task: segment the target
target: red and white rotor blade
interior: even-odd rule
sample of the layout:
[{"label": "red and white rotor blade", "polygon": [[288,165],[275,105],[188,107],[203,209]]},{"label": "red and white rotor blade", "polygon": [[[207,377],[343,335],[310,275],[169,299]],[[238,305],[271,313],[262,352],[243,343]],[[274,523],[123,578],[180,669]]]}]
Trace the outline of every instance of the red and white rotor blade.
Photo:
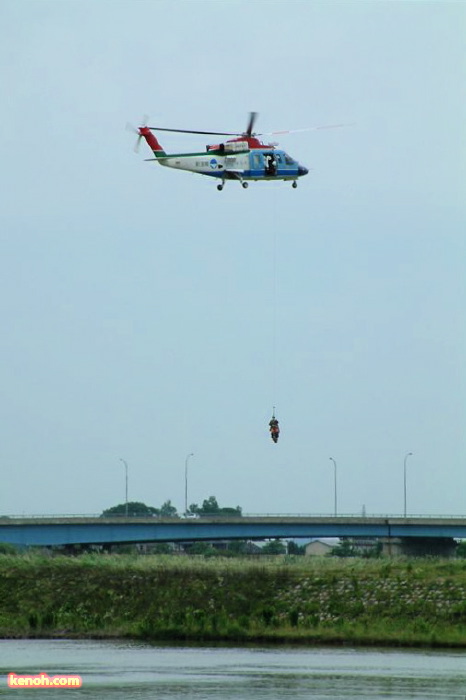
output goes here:
[{"label": "red and white rotor blade", "polygon": [[354,125],[355,124],[337,124],[335,125],[324,125],[292,130],[285,130],[263,133],[257,135],[265,136],[276,135],[280,135],[303,132],[320,130],[329,129],[341,128]]}]

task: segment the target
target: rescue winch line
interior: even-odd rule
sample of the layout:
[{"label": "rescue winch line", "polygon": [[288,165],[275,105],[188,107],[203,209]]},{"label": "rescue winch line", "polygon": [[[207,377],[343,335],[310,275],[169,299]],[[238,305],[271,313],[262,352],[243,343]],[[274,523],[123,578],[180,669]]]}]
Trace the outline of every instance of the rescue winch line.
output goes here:
[{"label": "rescue winch line", "polygon": [[[273,235],[272,254],[272,394],[274,401],[276,396],[277,376],[277,343],[276,339],[277,323],[277,231],[274,225]],[[271,437],[274,443],[277,443],[280,431],[278,421],[275,416],[275,406],[273,404],[272,417],[269,423],[269,429]],[[277,218],[274,215],[274,223]]]}]

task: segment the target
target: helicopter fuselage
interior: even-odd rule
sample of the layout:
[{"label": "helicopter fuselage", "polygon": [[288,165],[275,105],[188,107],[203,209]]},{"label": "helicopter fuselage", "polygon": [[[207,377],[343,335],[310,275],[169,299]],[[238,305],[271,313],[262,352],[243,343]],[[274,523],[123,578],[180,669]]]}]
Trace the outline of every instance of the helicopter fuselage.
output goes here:
[{"label": "helicopter fuselage", "polygon": [[217,185],[218,190],[222,190],[226,180],[239,180],[245,189],[248,185],[247,180],[292,180],[293,187],[297,187],[297,179],[307,174],[309,169],[301,165],[284,151],[276,148],[274,144],[264,144],[253,136],[245,136],[215,145],[208,145],[204,152],[170,154],[166,153],[152,133],[153,129],[149,127],[140,127],[139,132],[140,137],[144,137],[152,150],[155,157],[150,159],[158,162],[163,166],[195,173],[219,179],[221,183]]},{"label": "helicopter fuselage", "polygon": [[155,158],[161,165],[221,179],[231,179],[258,180],[267,179],[294,180],[306,174],[308,170],[302,166],[284,151],[272,149],[258,149],[227,153],[219,149],[198,153],[168,154],[164,157]]}]

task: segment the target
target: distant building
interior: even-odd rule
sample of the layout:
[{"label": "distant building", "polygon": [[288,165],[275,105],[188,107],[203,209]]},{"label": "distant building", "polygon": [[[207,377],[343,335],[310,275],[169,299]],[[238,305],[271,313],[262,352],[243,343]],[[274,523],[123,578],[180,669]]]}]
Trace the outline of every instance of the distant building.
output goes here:
[{"label": "distant building", "polygon": [[331,543],[321,540],[315,540],[305,545],[305,556],[324,556],[330,554],[335,545]]}]

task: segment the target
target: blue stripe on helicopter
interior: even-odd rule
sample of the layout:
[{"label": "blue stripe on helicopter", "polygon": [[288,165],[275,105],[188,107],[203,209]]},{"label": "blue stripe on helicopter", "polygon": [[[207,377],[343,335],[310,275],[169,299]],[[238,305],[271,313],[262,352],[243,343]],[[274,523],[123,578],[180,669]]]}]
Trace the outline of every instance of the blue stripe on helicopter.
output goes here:
[{"label": "blue stripe on helicopter", "polygon": [[298,177],[298,168],[284,168],[277,171],[275,175],[269,175],[265,173],[263,168],[261,169],[239,171],[228,171],[228,169],[219,169],[215,171],[202,171],[201,174],[216,178],[235,179],[239,177],[245,179],[271,179],[294,178]]}]

